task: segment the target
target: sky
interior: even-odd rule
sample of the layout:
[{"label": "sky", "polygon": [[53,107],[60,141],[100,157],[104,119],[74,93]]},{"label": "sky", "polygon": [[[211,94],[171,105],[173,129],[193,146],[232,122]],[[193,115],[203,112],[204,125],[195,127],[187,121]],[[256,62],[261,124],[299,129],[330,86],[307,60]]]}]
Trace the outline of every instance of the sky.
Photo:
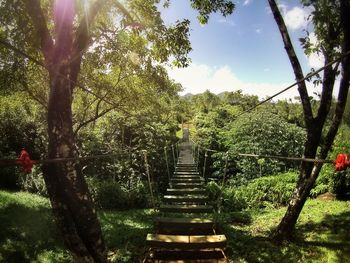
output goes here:
[{"label": "sky", "polygon": [[[295,82],[295,78],[278,29],[268,4],[268,0],[244,0],[234,1],[235,7],[233,14],[225,18],[219,13],[211,15],[207,25],[200,25],[196,18],[198,13],[190,7],[190,0],[172,0],[169,8],[161,10],[161,15],[167,25],[184,18],[191,20],[190,40],[193,50],[189,55],[192,61],[188,68],[177,68],[167,67],[169,76],[177,82],[181,83],[184,89],[180,94],[183,95],[187,93],[197,94],[209,90],[216,94],[226,91],[242,90],[244,94],[257,95],[261,98],[270,96]],[[312,9],[303,8],[297,0],[277,1],[280,8],[305,75],[310,71],[311,67],[318,68],[323,64],[322,58],[315,54],[309,57],[304,54],[298,39],[306,35],[306,30],[313,36],[311,23],[306,20]],[[293,98],[298,96],[297,88],[288,91],[275,99]],[[316,91],[311,82],[308,86],[309,95]]]}]

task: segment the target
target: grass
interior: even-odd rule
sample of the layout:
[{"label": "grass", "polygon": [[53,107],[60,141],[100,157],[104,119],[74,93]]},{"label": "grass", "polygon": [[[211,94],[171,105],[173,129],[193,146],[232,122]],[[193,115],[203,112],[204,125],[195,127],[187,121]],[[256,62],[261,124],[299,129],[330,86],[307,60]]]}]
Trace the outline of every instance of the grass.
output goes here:
[{"label": "grass", "polygon": [[54,223],[48,199],[31,194],[22,192],[10,192],[0,191],[0,220],[1,224],[0,231],[0,262],[71,262],[72,260],[69,254],[65,249],[61,240],[58,232]]},{"label": "grass", "polygon": [[[277,209],[250,210],[242,212],[235,212],[219,215],[220,220],[226,222],[222,226],[222,232],[226,234],[228,242],[227,254],[230,262],[350,262],[350,202],[334,201],[327,201],[314,199],[307,202],[298,221],[294,241],[281,244],[276,244],[269,239],[269,235],[276,226],[285,212],[285,208]],[[54,223],[49,203],[47,199],[32,194],[21,192],[16,193],[0,191],[0,262],[72,262],[72,259],[64,247],[58,231]],[[125,211],[100,211],[99,216],[108,251],[110,262],[139,262],[145,251],[145,238],[147,233],[152,230],[152,220],[154,213],[149,209],[140,209]]]},{"label": "grass", "polygon": [[[72,262],[74,261],[64,246],[58,230],[55,224],[48,199],[32,194],[24,192],[14,192],[0,191],[0,262],[41,262],[45,263]],[[147,233],[151,231],[152,225],[153,212],[149,209],[138,209],[126,211],[100,211],[99,216],[105,241],[108,248],[108,254],[110,262],[139,262],[142,258],[145,249],[144,244]]]},{"label": "grass", "polygon": [[[229,243],[227,253],[231,262],[350,262],[350,202],[338,201],[328,201],[313,199],[307,201],[298,221],[294,237],[292,242],[285,242],[282,244],[276,244],[269,239],[269,236],[284,215],[286,208],[276,209],[269,209],[245,211],[244,215],[250,215],[250,220],[244,220],[248,223],[237,223],[233,222],[224,225],[223,231],[226,235]],[[225,219],[227,223],[227,215],[224,215]]]}]

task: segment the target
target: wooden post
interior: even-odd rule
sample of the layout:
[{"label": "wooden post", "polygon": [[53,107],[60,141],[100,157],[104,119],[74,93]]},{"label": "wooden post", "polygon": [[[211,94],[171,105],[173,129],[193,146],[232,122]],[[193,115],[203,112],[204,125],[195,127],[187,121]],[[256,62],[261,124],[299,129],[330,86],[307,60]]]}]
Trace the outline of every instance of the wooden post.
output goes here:
[{"label": "wooden post", "polygon": [[206,165],[208,154],[206,149],[205,153],[204,157],[205,157],[204,161],[203,170],[203,176],[206,182],[207,182],[207,179],[205,174],[206,172]]},{"label": "wooden post", "polygon": [[223,177],[222,184],[222,189],[224,186],[227,172],[228,160],[229,152],[226,152],[225,159],[225,164]]},{"label": "wooden post", "polygon": [[176,160],[174,148],[174,145],[171,146],[172,150],[172,154],[173,156],[174,168],[176,165]]},{"label": "wooden post", "polygon": [[141,151],[143,152],[144,159],[146,172],[148,178],[148,182],[151,195],[151,199],[153,208],[155,209],[155,203],[154,198],[152,185],[150,175],[148,160],[147,155],[147,151],[145,150]]},{"label": "wooden post", "polygon": [[168,160],[167,153],[167,147],[164,147],[164,151],[166,163],[168,176],[169,184],[170,182],[170,173]]}]

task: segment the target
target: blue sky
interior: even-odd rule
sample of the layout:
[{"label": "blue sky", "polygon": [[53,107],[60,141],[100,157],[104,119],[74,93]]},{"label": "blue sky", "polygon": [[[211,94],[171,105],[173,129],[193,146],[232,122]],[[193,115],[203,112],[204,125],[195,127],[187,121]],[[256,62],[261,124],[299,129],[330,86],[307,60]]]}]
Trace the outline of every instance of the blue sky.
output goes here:
[{"label": "blue sky", "polygon": [[[194,50],[189,54],[193,62],[189,67],[184,69],[168,68],[169,75],[176,81],[182,84],[184,88],[183,94],[190,92],[194,94],[202,92],[208,89],[212,92],[217,93],[224,91],[234,91],[240,89],[245,93],[257,95],[262,98],[273,94],[294,82],[294,75],[284,48],[279,31],[271,13],[267,0],[244,0],[234,1],[236,5],[234,13],[230,16],[225,18],[219,14],[212,14],[208,24],[203,26],[196,21],[197,12],[190,8],[190,0],[173,0],[169,8],[161,11],[164,21],[168,24],[172,23],[179,19],[186,18],[191,21],[190,39]],[[305,56],[297,39],[305,35],[305,29],[312,33],[312,27],[306,19],[312,10],[303,8],[296,0],[287,1],[277,1],[280,7],[305,74],[309,71],[311,66],[317,68],[322,66],[322,59],[314,55],[309,58]],[[295,89],[282,95],[277,99],[292,98],[298,95],[297,90]],[[312,84],[309,89],[313,89]]]}]

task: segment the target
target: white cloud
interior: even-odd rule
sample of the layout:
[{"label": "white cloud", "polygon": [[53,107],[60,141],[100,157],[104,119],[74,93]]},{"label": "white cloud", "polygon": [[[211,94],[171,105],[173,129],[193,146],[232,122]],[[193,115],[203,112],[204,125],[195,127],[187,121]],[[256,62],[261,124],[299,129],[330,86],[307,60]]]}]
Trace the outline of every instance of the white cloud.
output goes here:
[{"label": "white cloud", "polygon": [[[303,29],[307,27],[308,23],[308,19],[312,11],[312,7],[305,7],[303,8],[299,6],[296,6],[290,9],[289,8],[286,4],[282,3],[281,2],[278,6],[278,7],[284,19],[286,26],[292,30]],[[266,6],[265,9],[268,14],[271,15],[272,13],[270,6]]]},{"label": "white cloud", "polygon": [[302,8],[297,6],[292,8],[292,9],[287,11],[287,7],[284,11],[282,8],[282,13],[283,13],[286,26],[293,30],[302,29],[307,27],[307,23],[308,23],[307,19],[310,14],[311,10],[310,9]]},{"label": "white cloud", "polygon": [[[288,9],[287,5],[280,3],[282,4],[278,4],[278,7],[282,14],[286,14]],[[269,8],[271,15],[272,13],[272,12],[270,8]]]},{"label": "white cloud", "polygon": [[[180,93],[183,95],[187,93],[197,94],[208,90],[216,94],[226,91],[232,91],[241,90],[245,94],[256,95],[260,98],[265,98],[278,92],[290,84],[291,83],[282,83],[278,84],[266,83],[251,83],[242,81],[237,77],[230,67],[226,65],[216,68],[212,68],[207,65],[203,64],[198,65],[193,63],[187,68],[168,68],[169,76],[177,82],[181,83],[185,90]],[[298,95],[297,88],[293,88],[277,97],[276,99],[293,98]]]},{"label": "white cloud", "polygon": [[259,29],[257,29],[254,31],[259,34],[263,31],[262,30],[258,28]]},{"label": "white cloud", "polygon": [[[320,53],[315,52],[308,56],[307,57],[309,66],[313,68],[320,68],[324,66],[324,61],[325,63],[324,56]],[[311,32],[309,36],[311,44],[313,45],[317,45],[318,44],[318,40],[314,32]]]},{"label": "white cloud", "polygon": [[253,0],[245,0],[243,4],[243,6],[245,6],[249,5],[252,1]]}]

